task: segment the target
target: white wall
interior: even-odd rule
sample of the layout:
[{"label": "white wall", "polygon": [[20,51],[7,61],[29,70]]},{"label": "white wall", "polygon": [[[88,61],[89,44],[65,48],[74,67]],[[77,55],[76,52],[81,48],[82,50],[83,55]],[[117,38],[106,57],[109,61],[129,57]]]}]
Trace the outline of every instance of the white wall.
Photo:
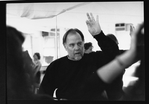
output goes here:
[{"label": "white wall", "polygon": [[135,26],[139,23],[141,23],[144,19],[144,17],[143,2],[99,2],[93,3],[95,2],[88,4],[77,8],[66,12],[65,13],[58,16],[57,19],[57,23],[58,27],[78,28],[84,33],[85,37],[85,41],[87,42],[91,41],[92,42],[94,46],[94,50],[98,50],[100,49],[97,44],[97,43],[90,34],[87,29],[86,23],[85,22],[87,19],[86,13],[89,12],[93,13],[95,19],[97,14],[99,17],[99,22],[101,27],[105,34],[111,33],[116,34],[115,31],[115,24],[118,23],[131,23]]}]

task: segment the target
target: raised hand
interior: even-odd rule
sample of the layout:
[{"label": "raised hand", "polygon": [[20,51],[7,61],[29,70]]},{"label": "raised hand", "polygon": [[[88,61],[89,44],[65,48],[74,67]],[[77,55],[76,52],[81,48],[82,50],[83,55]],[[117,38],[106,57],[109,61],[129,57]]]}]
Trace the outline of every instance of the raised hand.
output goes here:
[{"label": "raised hand", "polygon": [[130,24],[130,36],[132,36],[132,34],[135,30],[135,26],[134,28],[133,24]]},{"label": "raised hand", "polygon": [[138,25],[136,29],[132,34],[131,39],[131,47],[132,49],[136,49],[138,47],[136,46],[143,45],[144,41],[144,32],[141,31],[144,29],[144,23],[142,23]]},{"label": "raised hand", "polygon": [[94,18],[91,12],[90,15],[88,12],[87,14],[88,20],[86,20],[86,22],[89,32],[94,36],[100,33],[101,32],[101,28],[99,24],[98,17],[98,16],[97,14],[96,21]]}]

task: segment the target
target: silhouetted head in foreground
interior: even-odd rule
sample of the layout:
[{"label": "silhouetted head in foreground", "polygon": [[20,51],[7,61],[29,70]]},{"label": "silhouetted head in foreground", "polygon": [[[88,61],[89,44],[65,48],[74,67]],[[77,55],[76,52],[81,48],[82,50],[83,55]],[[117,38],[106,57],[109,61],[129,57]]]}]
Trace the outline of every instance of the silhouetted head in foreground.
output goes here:
[{"label": "silhouetted head in foreground", "polygon": [[27,63],[25,58],[23,54],[25,53],[22,50],[22,45],[25,39],[22,34],[22,33],[15,29],[15,28],[8,26],[6,27],[7,33],[7,98],[8,100],[13,99],[36,99],[38,95],[35,95],[32,90],[32,84],[34,83],[33,76],[33,70],[31,66],[26,67]]}]

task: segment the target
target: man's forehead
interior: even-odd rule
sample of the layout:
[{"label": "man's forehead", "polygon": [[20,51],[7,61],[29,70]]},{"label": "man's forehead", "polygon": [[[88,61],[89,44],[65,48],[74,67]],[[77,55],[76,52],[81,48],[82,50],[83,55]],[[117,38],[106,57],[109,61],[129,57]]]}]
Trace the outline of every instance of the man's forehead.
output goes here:
[{"label": "man's forehead", "polygon": [[77,36],[81,37],[79,33],[77,32],[70,32],[70,34],[69,32],[67,37],[73,36]]},{"label": "man's forehead", "polygon": [[66,42],[70,43],[71,42],[82,42],[83,41],[79,33],[69,33],[67,37]]}]

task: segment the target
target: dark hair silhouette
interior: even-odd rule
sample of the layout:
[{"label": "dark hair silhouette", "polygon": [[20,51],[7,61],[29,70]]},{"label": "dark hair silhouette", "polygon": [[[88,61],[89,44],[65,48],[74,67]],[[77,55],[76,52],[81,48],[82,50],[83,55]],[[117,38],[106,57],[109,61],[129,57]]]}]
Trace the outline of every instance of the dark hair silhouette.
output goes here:
[{"label": "dark hair silhouette", "polygon": [[106,35],[118,44],[118,41],[116,37],[112,34],[108,34]]},{"label": "dark hair silhouette", "polygon": [[26,55],[26,51],[25,54],[22,50],[22,45],[25,39],[24,38],[21,32],[20,32],[16,29],[12,27],[8,26],[6,27],[7,33],[7,99],[10,100],[28,99],[48,99],[53,100],[53,97],[47,95],[43,95],[39,94],[35,95],[32,89],[32,85],[34,84],[33,69],[30,64],[27,60],[30,60],[29,57],[25,57]]},{"label": "dark hair silhouette", "polygon": [[70,29],[64,34],[63,39],[63,44],[66,43],[66,40],[69,33],[79,33],[83,41],[84,41],[84,35],[83,34],[79,29],[75,28],[76,29]]},{"label": "dark hair silhouette", "polygon": [[86,51],[89,47],[92,47],[92,43],[90,42],[86,43],[85,42],[84,47]]},{"label": "dark hair silhouette", "polygon": [[[31,90],[31,85],[32,81],[28,79],[31,78],[31,74],[27,72],[27,68],[25,71],[24,66],[24,64],[22,48],[22,43],[24,42],[24,38],[21,33],[14,28],[9,26],[7,26],[7,95],[8,99],[18,99],[29,98],[32,94]],[[29,68],[28,70],[30,70]]]},{"label": "dark hair silhouette", "polygon": [[40,55],[37,51],[36,53],[33,54],[36,55],[40,61]]}]

